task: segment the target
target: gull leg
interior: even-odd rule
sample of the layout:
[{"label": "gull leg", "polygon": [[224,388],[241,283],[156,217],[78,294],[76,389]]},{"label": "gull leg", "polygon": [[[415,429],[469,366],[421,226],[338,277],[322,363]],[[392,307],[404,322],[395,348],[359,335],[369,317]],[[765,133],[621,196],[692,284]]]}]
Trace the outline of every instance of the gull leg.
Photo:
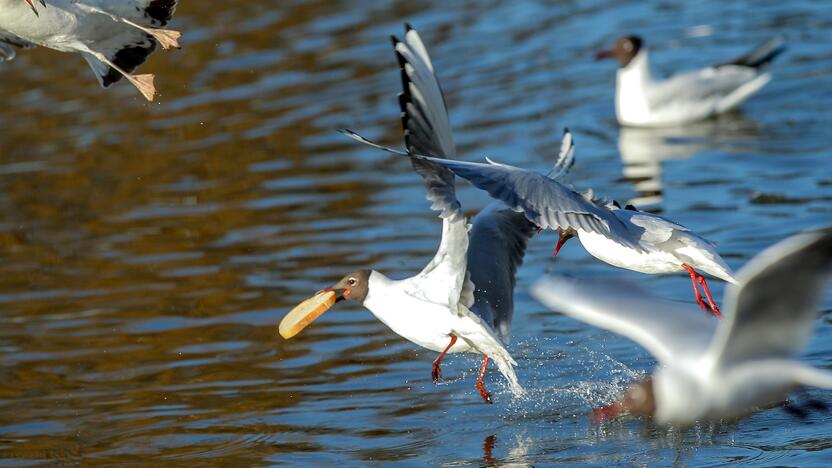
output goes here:
[{"label": "gull leg", "polygon": [[491,399],[491,395],[485,388],[483,382],[484,377],[486,372],[487,364],[489,359],[488,356],[484,356],[483,360],[478,376],[476,387],[484,401],[484,402],[489,404],[493,403]]},{"label": "gull leg", "polygon": [[125,18],[115,15],[101,9],[78,3],[78,7],[90,13],[101,14],[109,17],[114,21],[121,22],[145,32],[155,38],[164,49],[180,48],[178,40],[181,36],[181,32],[174,30],[164,29],[142,26]]},{"label": "gull leg", "polygon": [[88,49],[86,51],[94,56],[99,60],[108,65],[120,73],[132,84],[136,87],[139,91],[148,101],[152,101],[155,94],[155,87],[153,83],[154,75],[150,74],[132,75],[116,65],[103,54],[99,52]]},{"label": "gull leg", "polygon": [[433,362],[432,367],[432,379],[434,383],[437,383],[441,376],[441,369],[440,365],[441,361],[448,351],[455,343],[457,340],[457,336],[453,335],[450,335],[450,341],[448,345]]},{"label": "gull leg", "polygon": [[722,318],[721,312],[719,308],[714,301],[707,285],[705,278],[700,274],[698,274],[698,280],[704,291],[709,303],[710,309],[714,316],[718,318]]},{"label": "gull leg", "polygon": [[697,286],[697,281],[698,275],[693,268],[686,264],[682,264],[682,266],[689,274],[691,279],[692,285],[695,295],[696,301],[702,309],[708,311],[712,311],[702,298],[700,294],[699,290]]}]

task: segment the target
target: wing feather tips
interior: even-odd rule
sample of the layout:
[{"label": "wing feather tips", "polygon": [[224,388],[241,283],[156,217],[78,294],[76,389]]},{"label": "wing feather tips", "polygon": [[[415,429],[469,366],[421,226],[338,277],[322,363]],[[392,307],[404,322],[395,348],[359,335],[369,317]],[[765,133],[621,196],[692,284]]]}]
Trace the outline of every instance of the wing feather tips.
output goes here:
[{"label": "wing feather tips", "polygon": [[144,10],[147,15],[154,20],[159,22],[159,25],[164,26],[170,21],[174,14],[177,6],[177,0],[152,0],[148,6]]},{"label": "wing feather tips", "polygon": [[[109,59],[117,66],[126,72],[131,73],[146,61],[149,56],[155,51],[156,46],[156,42],[153,37],[148,34],[143,42],[136,42],[128,44],[117,50]],[[122,79],[123,75],[117,70],[108,66],[106,73],[101,76],[101,80],[102,86],[106,88]]]}]

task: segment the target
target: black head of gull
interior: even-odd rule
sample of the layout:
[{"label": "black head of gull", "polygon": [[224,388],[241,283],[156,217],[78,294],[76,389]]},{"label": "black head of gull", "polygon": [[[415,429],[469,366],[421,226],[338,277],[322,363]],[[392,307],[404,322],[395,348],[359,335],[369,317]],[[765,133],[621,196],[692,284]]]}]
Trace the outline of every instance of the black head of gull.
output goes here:
[{"label": "black head of gull", "polygon": [[613,419],[625,415],[629,415],[651,417],[655,416],[656,406],[655,392],[652,379],[651,377],[632,384],[620,399],[606,406],[593,410],[591,417],[594,421],[598,422]]},{"label": "black head of gull", "polygon": [[634,35],[622,37],[616,40],[611,49],[602,51],[597,53],[596,58],[599,60],[604,59],[613,58],[619,61],[621,67],[626,67],[639,52],[642,48],[643,42],[641,38]]},{"label": "black head of gull", "polygon": [[363,269],[347,274],[331,287],[327,288],[321,291],[333,291],[337,293],[336,302],[346,299],[354,300],[362,305],[367,296],[369,291],[369,278],[372,270]]}]

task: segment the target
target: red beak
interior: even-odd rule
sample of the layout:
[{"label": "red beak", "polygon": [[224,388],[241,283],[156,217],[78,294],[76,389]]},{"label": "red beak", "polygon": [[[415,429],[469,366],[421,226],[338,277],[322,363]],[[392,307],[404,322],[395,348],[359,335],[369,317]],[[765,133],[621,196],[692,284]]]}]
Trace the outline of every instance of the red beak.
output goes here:
[{"label": "red beak", "polygon": [[591,421],[596,424],[609,420],[615,419],[624,413],[625,409],[623,404],[619,401],[617,401],[609,405],[594,409],[590,415]]},{"label": "red beak", "polygon": [[609,59],[613,57],[612,51],[608,50],[604,50],[596,53],[596,60],[598,60]]}]

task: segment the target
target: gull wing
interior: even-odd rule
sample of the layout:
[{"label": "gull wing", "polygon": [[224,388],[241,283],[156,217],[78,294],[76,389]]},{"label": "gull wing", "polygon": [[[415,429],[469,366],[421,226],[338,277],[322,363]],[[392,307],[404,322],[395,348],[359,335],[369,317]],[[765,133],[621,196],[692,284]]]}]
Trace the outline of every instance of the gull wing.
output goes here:
[{"label": "gull wing", "polygon": [[698,70],[677,74],[663,81],[656,81],[647,91],[647,99],[651,108],[657,111],[672,110],[680,111],[684,109],[712,109],[718,112],[724,111],[736,105],[758,90],[772,78],[769,73],[761,73],[756,69],[743,66],[731,65],[726,65],[719,67],[710,67]]},{"label": "gull wing", "polygon": [[11,60],[16,56],[15,48],[31,48],[36,46],[35,44],[9,32],[0,31],[0,62]]},{"label": "gull wing", "polygon": [[[392,37],[394,50],[400,67],[403,90],[399,97],[405,144],[410,152],[426,152],[441,158],[451,158],[456,155],[444,96],[427,51],[417,31],[407,24],[404,40]],[[449,304],[452,308],[460,304],[469,305],[470,294],[466,293],[467,254],[469,242],[467,221],[455,193],[455,180],[453,172],[430,161],[411,159],[412,167],[425,181],[428,200],[432,203],[431,208],[440,212],[443,223],[441,242],[433,259],[416,277],[423,291],[431,301]],[[461,314],[465,313],[463,306],[456,310]]]},{"label": "gull wing", "polygon": [[[392,36],[394,50],[400,67],[403,91],[399,95],[399,100],[405,145],[410,152],[429,155],[441,158],[455,158],[456,153],[443,92],[426,49],[417,31],[407,24],[404,42]],[[432,209],[440,211],[442,218],[453,218],[462,217],[461,208],[455,194],[454,174],[447,169],[426,160],[412,159],[411,163],[415,171],[425,179],[428,200],[432,202]]]},{"label": "gull wing", "polygon": [[500,202],[494,201],[474,217],[470,234],[470,241],[467,259],[470,278],[474,285],[474,304],[470,309],[492,327],[496,331],[503,343],[508,344],[510,337],[510,326],[513,313],[513,301],[516,271],[522,263],[528,241],[537,231],[536,226],[527,220],[524,214],[513,211]]},{"label": "gull wing", "polygon": [[716,365],[729,366],[753,359],[772,358],[790,358],[802,350],[805,346],[811,333],[828,278],[832,272],[832,227],[795,235],[774,245],[752,259],[737,275],[739,286],[728,286],[724,302],[725,318],[715,336],[709,352]]},{"label": "gull wing", "polygon": [[638,244],[637,240],[623,223],[607,209],[591,202],[580,194],[558,182],[538,173],[488,160],[488,163],[478,163],[414,156],[430,160],[451,170],[457,175],[466,179],[478,188],[486,191],[494,198],[501,201],[514,210],[525,214],[530,221],[542,228],[583,230],[603,235],[616,242],[638,250],[643,250]]},{"label": "gull wing", "polygon": [[574,143],[572,135],[568,128],[564,128],[559,154],[551,170],[547,175],[547,177],[557,180],[565,176],[574,164],[575,160],[574,151],[575,153]]},{"label": "gull wing", "polygon": [[532,296],[551,309],[592,325],[623,335],[641,345],[660,362],[674,362],[680,359],[696,360],[707,349],[717,325],[716,320],[703,314],[697,306],[653,297],[634,285],[617,282],[559,277],[549,277],[537,281],[532,288]]}]

